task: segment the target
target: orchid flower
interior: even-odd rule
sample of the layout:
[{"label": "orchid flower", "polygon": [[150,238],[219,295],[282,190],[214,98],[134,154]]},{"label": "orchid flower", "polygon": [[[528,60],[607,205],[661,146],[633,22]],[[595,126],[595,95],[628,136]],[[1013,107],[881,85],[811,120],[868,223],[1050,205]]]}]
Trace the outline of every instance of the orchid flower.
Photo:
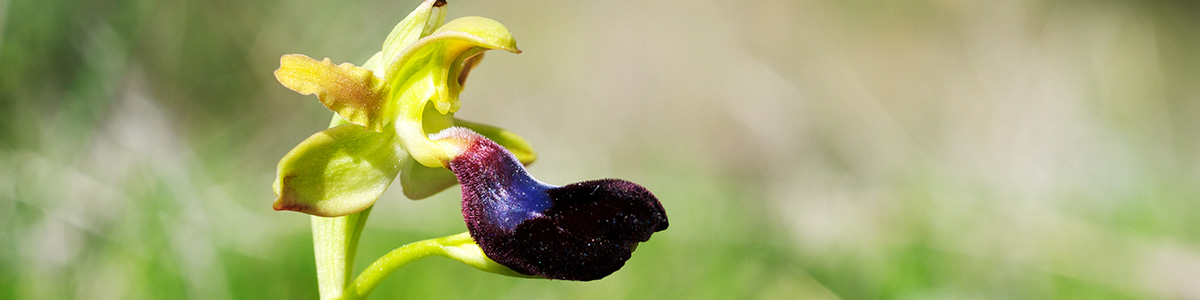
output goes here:
[{"label": "orchid flower", "polygon": [[[528,143],[519,136],[499,128],[453,118],[460,106],[459,96],[467,74],[479,62],[484,51],[498,49],[520,54],[511,33],[497,21],[480,17],[465,17],[445,22],[444,0],[426,0],[392,30],[381,50],[360,67],[347,63],[334,65],[329,58],[319,61],[300,54],[283,55],[274,76],[285,86],[301,94],[316,95],[322,104],[335,113],[330,128],[312,135],[286,154],[278,165],[273,208],[311,214],[320,295],[322,299],[355,299],[365,297],[391,272],[413,260],[434,255],[455,259],[481,270],[511,276],[584,281],[605,278],[623,266],[637,245],[668,226],[665,211],[655,196],[639,184],[617,179],[602,179],[555,187],[532,178],[523,166],[537,158]],[[372,206],[398,176],[405,195],[412,199],[423,199],[457,183],[462,183],[462,213],[469,232],[406,244],[376,260],[352,281],[348,280],[358,239]]]},{"label": "orchid flower", "polygon": [[453,118],[460,105],[459,95],[468,73],[480,60],[484,51],[494,49],[520,53],[510,32],[497,21],[480,17],[465,17],[443,23],[445,9],[435,16],[432,11],[437,1],[426,1],[392,30],[381,51],[360,67],[347,63],[335,65],[328,59],[320,61],[298,54],[284,55],[275,76],[283,85],[302,94],[315,94],[323,105],[336,113],[329,129],[316,133],[299,144],[280,161],[274,188],[278,197],[273,205],[275,210],[290,210],[323,217],[343,216],[362,211],[373,205],[399,174],[404,194],[411,199],[425,198],[453,185],[456,179],[440,165],[426,133],[454,126],[470,128],[505,146],[526,165],[537,158],[528,143],[519,136],[499,128]]}]

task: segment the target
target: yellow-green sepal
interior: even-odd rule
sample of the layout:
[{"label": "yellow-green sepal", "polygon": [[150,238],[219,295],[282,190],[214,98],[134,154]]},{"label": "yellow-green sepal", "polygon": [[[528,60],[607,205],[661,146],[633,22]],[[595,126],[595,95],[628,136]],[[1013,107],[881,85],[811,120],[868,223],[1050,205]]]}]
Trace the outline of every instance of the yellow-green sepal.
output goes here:
[{"label": "yellow-green sepal", "polygon": [[403,193],[407,198],[414,200],[420,200],[429,197],[457,184],[456,176],[450,171],[444,168],[431,168],[423,165],[410,158],[406,158],[402,165],[399,180],[402,187]]},{"label": "yellow-green sepal", "polygon": [[323,217],[343,216],[361,211],[373,205],[395,178],[407,156],[394,141],[395,137],[391,131],[382,133],[365,130],[361,125],[349,124],[324,130],[309,137],[292,150],[279,162],[274,189],[278,197],[273,204],[274,210],[290,210]]}]

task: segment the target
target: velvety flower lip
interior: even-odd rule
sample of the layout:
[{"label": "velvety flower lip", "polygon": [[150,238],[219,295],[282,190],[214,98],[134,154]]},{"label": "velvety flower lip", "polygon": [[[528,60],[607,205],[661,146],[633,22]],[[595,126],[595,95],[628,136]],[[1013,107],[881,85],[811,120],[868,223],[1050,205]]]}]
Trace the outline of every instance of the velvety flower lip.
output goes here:
[{"label": "velvety flower lip", "polygon": [[436,141],[461,147],[462,153],[450,160],[447,167],[454,172],[463,188],[462,211],[470,233],[488,257],[518,272],[553,279],[588,281],[602,278],[621,268],[639,243],[648,240],[652,234],[668,227],[667,217],[661,204],[653,194],[640,185],[620,179],[604,179],[581,182],[558,187],[543,183],[530,176],[512,154],[494,142],[463,128],[451,128],[430,137]]}]

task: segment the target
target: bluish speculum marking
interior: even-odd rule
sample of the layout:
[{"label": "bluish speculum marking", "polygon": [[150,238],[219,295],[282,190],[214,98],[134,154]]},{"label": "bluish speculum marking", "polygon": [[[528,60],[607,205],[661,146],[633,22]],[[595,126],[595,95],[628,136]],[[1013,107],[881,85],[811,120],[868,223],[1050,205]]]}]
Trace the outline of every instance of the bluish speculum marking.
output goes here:
[{"label": "bluish speculum marking", "polygon": [[502,160],[497,171],[508,173],[510,176],[497,176],[492,178],[502,179],[491,182],[493,186],[486,190],[487,195],[480,195],[480,203],[484,206],[483,210],[492,223],[508,231],[512,231],[522,222],[529,219],[539,217],[552,206],[552,200],[545,191],[555,187],[543,183],[533,178],[514,160]]}]

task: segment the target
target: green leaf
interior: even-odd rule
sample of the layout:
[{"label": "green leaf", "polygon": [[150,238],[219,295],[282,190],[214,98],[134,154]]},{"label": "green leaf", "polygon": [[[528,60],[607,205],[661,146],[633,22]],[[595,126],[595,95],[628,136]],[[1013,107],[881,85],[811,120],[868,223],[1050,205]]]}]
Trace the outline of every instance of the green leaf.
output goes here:
[{"label": "green leaf", "polygon": [[403,161],[408,156],[396,145],[392,132],[381,133],[364,130],[361,126],[351,124],[331,128],[312,135],[292,150],[280,161],[274,188],[278,197],[273,205],[276,210],[291,210],[313,215],[329,217],[346,215],[361,211],[371,206],[395,179]]}]

